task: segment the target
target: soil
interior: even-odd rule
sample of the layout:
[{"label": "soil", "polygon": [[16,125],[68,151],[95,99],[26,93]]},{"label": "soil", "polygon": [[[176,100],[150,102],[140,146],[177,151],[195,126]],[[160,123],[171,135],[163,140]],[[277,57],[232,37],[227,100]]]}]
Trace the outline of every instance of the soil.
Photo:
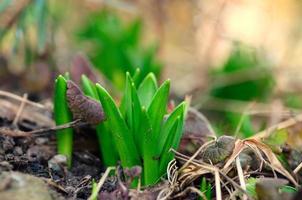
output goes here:
[{"label": "soil", "polygon": [[[33,137],[13,138],[9,136],[0,135],[0,172],[7,171],[16,171],[35,176],[40,178],[48,184],[50,190],[55,191],[57,194],[65,199],[87,199],[91,193],[91,183],[93,179],[98,180],[104,170],[98,155],[98,146],[93,129],[87,127],[75,131],[75,141],[72,167],[69,169],[60,163],[56,163],[55,159],[51,159],[56,157],[56,150],[55,133],[45,133],[40,136]],[[30,122],[22,121],[17,124],[20,131],[29,131],[36,126],[32,122],[30,130],[26,124]],[[11,127],[11,121],[1,118],[0,119],[0,127]],[[104,187],[109,191],[115,187],[115,183],[105,183]],[[81,143],[81,145],[76,144]]]},{"label": "soil", "polygon": [[[28,194],[25,188],[31,189],[31,194],[40,191],[38,199],[87,199],[91,194],[93,180],[98,181],[103,175],[105,169],[102,165],[99,154],[99,147],[94,127],[87,125],[74,128],[74,145],[72,167],[68,169],[66,163],[66,158],[61,155],[57,155],[56,150],[55,132],[45,132],[41,134],[21,137],[11,136],[0,134],[0,193],[1,200],[3,196],[13,194],[24,199],[35,199],[28,196],[22,196]],[[175,194],[174,199],[198,199],[197,193],[189,190],[178,191],[177,187],[171,187],[165,180],[152,187],[143,188],[143,191],[133,190],[129,191],[131,180],[142,169],[134,168],[121,170],[121,167],[117,166],[116,175],[106,179],[99,194],[99,199],[133,199],[156,199],[160,192],[166,189],[175,189]],[[204,143],[203,138],[213,136],[213,132],[202,115],[196,111],[189,109],[188,115],[184,132],[179,151],[191,156]],[[10,109],[16,112],[9,118],[3,116],[10,111],[0,106],[0,133],[3,128],[7,129],[27,132],[52,127],[52,123],[51,114],[39,113],[34,116],[33,111],[29,110],[23,112],[23,118],[21,117],[17,124],[13,125],[17,109]],[[289,164],[291,171],[301,163],[301,152],[292,151],[289,147],[284,152]],[[17,185],[18,180],[10,181],[10,176],[16,176],[20,179],[24,179],[26,187],[12,188]],[[211,152],[216,152],[215,146],[221,147],[225,145],[219,144],[220,139],[229,137],[224,136],[217,139],[214,146],[209,145]],[[196,179],[200,176],[197,172],[195,180],[194,177],[188,186],[200,185],[200,179]],[[269,167],[269,172],[265,177],[274,177]],[[227,153],[234,153],[230,150],[236,149],[233,144]],[[251,167],[254,172],[252,164],[248,164],[246,170]],[[257,179],[265,174],[258,175],[254,174]],[[13,192],[22,191],[21,196]],[[221,193],[225,194],[228,192],[223,189]],[[267,172],[264,165],[263,173]],[[272,190],[277,191],[273,184]],[[214,180],[213,176],[209,175],[210,179]],[[221,150],[217,149],[220,157]],[[254,164],[256,159],[251,159]],[[276,195],[279,192],[272,192]],[[232,143],[227,140],[227,144]],[[176,165],[181,165],[178,161]],[[269,197],[269,193],[264,195]],[[231,171],[228,175],[232,176]],[[214,185],[213,180],[210,184]],[[292,199],[291,196],[286,199]],[[45,119],[41,120],[44,115]],[[225,162],[220,160],[217,162]],[[244,165],[241,164],[244,170]],[[46,119],[49,118],[50,122]],[[225,150],[229,149],[224,147]],[[279,176],[283,178],[287,177]]]}]

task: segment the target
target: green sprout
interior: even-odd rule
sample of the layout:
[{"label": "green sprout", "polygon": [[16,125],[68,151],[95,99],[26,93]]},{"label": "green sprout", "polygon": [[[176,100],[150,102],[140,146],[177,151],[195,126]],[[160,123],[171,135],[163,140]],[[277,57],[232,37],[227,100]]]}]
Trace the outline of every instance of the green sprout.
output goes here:
[{"label": "green sprout", "polygon": [[[56,125],[60,125],[68,123],[72,121],[72,115],[69,109],[66,98],[67,84],[66,79],[61,75],[59,75],[55,82],[54,103],[54,116],[56,124]],[[68,165],[70,168],[71,164],[73,141],[73,132],[72,128],[68,128],[66,129],[57,131],[57,149],[59,154],[62,154],[66,156],[68,160]]]},{"label": "green sprout", "polygon": [[[170,85],[170,80],[166,80],[159,88],[154,73],[149,73],[140,84],[136,87],[136,78],[139,71],[132,77],[126,72],[126,84],[123,99],[118,107],[116,103],[109,93],[99,84],[94,85],[84,74],[81,79],[81,84],[84,94],[95,100],[99,101],[103,108],[105,114],[106,120],[96,125],[96,130],[99,142],[103,163],[107,167],[116,165],[119,159],[123,167],[142,166],[143,172],[141,183],[144,185],[151,185],[156,183],[165,174],[168,163],[172,160],[174,156],[170,149],[177,149],[179,145],[183,131],[185,115],[187,109],[186,102],[180,103],[171,113],[167,113],[167,107]],[[71,117],[66,98],[66,81],[63,76],[59,76],[56,81],[55,94],[55,116],[57,124],[67,123],[71,121]],[[66,154],[71,160],[72,142],[72,130],[67,128],[63,134],[60,130],[57,135],[59,153]]]},{"label": "green sprout", "polygon": [[93,178],[92,183],[92,188],[91,197],[88,199],[93,200],[97,200],[98,198],[98,192],[99,192],[97,188],[97,184]]},{"label": "green sprout", "polygon": [[[119,158],[111,136],[112,134],[108,126],[108,122],[104,121],[106,122],[101,123],[96,126],[96,131],[100,146],[100,151],[102,156],[103,162],[105,166],[111,166],[116,165],[117,162]],[[100,100],[97,93],[96,88],[94,84],[87,76],[83,75],[82,75],[81,79],[81,83],[84,94],[98,101],[100,101]],[[111,152],[110,154],[107,152]]]},{"label": "green sprout", "polygon": [[[270,96],[273,90],[275,81],[270,67],[271,65],[269,62],[261,52],[242,43],[238,43],[232,50],[232,51],[225,63],[211,72],[210,75],[213,81],[210,90],[210,96],[222,100],[233,100],[249,102],[256,101],[265,102]],[[239,136],[243,138],[247,138],[253,135],[256,131],[252,123],[251,118],[243,113],[229,112],[221,112],[222,115],[228,123],[223,127],[224,131],[235,132],[238,127],[238,124],[241,124],[239,131],[240,135]]]},{"label": "green sprout", "polygon": [[177,149],[179,145],[182,134],[186,108],[186,103],[184,102],[177,106],[172,113],[165,117],[167,113],[167,107],[170,84],[169,80],[165,81],[159,88],[157,82],[153,73],[148,74],[137,88],[129,72],[126,76],[125,92],[120,107],[117,106],[113,99],[105,89],[100,85],[96,83],[96,89],[101,103],[107,118],[108,127],[112,134],[112,136],[123,167],[131,167],[137,165],[143,166],[143,172],[142,183],[145,185],[151,185],[157,182],[165,173],[168,163],[173,159],[173,155],[170,151],[171,148]]},{"label": "green sprout", "polygon": [[136,68],[139,66],[141,72],[137,78],[140,83],[149,72],[153,72],[156,76],[160,76],[162,65],[157,56],[158,49],[158,45],[144,45],[142,42],[142,31],[143,25],[141,20],[139,19],[132,20],[127,23],[118,15],[107,9],[103,9],[103,10],[89,14],[85,24],[77,34],[80,41],[88,47],[86,51],[95,68],[98,70],[120,90],[124,89],[125,77],[125,72],[135,73]]},{"label": "green sprout", "polygon": [[205,177],[203,177],[201,182],[200,191],[201,192],[203,193],[206,198],[207,199],[205,199],[202,197],[198,198],[201,200],[210,200],[212,199],[212,196],[211,183],[207,182]]}]

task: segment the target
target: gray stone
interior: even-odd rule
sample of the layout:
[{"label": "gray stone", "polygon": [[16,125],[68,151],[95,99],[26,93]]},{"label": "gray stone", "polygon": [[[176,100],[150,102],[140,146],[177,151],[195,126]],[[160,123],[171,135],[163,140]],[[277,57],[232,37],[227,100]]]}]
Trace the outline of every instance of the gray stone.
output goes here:
[{"label": "gray stone", "polygon": [[21,147],[18,146],[14,148],[13,154],[17,156],[19,156],[23,155],[23,151]]},{"label": "gray stone", "polygon": [[65,155],[59,154],[51,158],[48,162],[48,167],[52,170],[59,174],[64,174],[64,167],[68,166],[67,165],[67,157]]},{"label": "gray stone", "polygon": [[44,182],[44,181],[36,177],[29,175],[17,172],[2,172],[0,176],[0,194],[1,200],[53,200],[52,196],[49,191],[47,186]]},{"label": "gray stone", "polygon": [[39,145],[41,145],[45,144],[49,142],[49,139],[44,137],[38,137],[40,138],[36,138],[35,143]]}]

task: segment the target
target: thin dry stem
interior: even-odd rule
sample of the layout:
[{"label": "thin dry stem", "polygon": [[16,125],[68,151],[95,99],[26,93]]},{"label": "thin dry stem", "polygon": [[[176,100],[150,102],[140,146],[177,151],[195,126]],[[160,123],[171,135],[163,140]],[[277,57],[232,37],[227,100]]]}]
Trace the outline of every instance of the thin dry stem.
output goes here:
[{"label": "thin dry stem", "polygon": [[302,162],[294,169],[293,173],[297,174],[301,169],[302,167]]},{"label": "thin dry stem", "polygon": [[12,123],[13,126],[16,127],[17,127],[18,122],[23,111],[25,106],[25,102],[27,99],[28,95],[26,92],[23,96],[20,106]]},{"label": "thin dry stem", "polygon": [[27,137],[36,136],[43,133],[50,132],[54,132],[58,130],[74,127],[79,126],[86,125],[87,123],[80,120],[76,120],[71,122],[57,126],[49,128],[35,130],[26,132],[18,130],[13,130],[5,128],[1,128],[0,130],[0,134],[1,134],[13,137]]},{"label": "thin dry stem", "polygon": [[180,170],[184,169],[186,167],[191,163],[194,158],[195,160],[196,155],[197,157],[198,155],[205,147],[214,142],[216,141],[210,141],[205,143],[194,153],[195,154],[191,156],[189,160],[187,160],[187,162],[182,166]]},{"label": "thin dry stem", "polygon": [[220,181],[219,170],[215,170],[214,174],[215,176],[215,183],[216,195],[216,199],[218,200],[222,200],[222,196],[221,189]]},{"label": "thin dry stem", "polygon": [[[246,185],[245,183],[243,171],[241,165],[239,155],[236,159],[236,166],[238,174],[240,184],[242,188],[242,189],[246,191]],[[247,198],[245,194],[243,196],[243,200],[246,200]]]},{"label": "thin dry stem", "polygon": [[[105,181],[109,175],[109,174],[111,171],[117,169],[114,167],[108,167],[102,177],[99,181],[97,185],[95,193],[96,192],[98,194],[101,188],[105,182]],[[87,199],[89,200],[93,200],[94,194],[93,194]]]},{"label": "thin dry stem", "polygon": [[48,110],[44,105],[31,101],[26,99],[25,101],[24,98],[9,92],[4,91],[0,90],[0,96],[3,96],[11,98],[22,102],[23,101],[27,104],[31,105],[38,108]]},{"label": "thin dry stem", "polygon": [[191,191],[197,194],[205,200],[207,200],[207,198],[204,193],[205,192],[202,192],[196,188],[194,187],[188,187],[180,193],[172,197],[175,198],[179,198],[183,196],[188,192]]},{"label": "thin dry stem", "polygon": [[255,102],[251,102],[246,108],[242,114],[240,118],[240,120],[236,128],[234,136],[236,138],[238,135],[243,124],[245,117],[248,116],[248,111],[254,106]]},{"label": "thin dry stem", "polygon": [[257,140],[268,137],[270,133],[274,130],[279,130],[288,128],[296,124],[298,123],[296,122],[301,122],[302,120],[302,114],[300,114],[296,116],[288,119],[268,128],[263,131],[259,132],[250,138],[248,139],[255,139]]}]

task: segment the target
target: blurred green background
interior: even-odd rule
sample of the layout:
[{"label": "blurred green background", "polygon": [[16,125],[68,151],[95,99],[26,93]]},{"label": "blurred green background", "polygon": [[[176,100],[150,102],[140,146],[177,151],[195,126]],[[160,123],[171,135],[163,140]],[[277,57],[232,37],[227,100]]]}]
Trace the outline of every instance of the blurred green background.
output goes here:
[{"label": "blurred green background", "polygon": [[147,73],[152,72],[161,80],[168,78],[172,79],[172,92],[171,99],[178,101],[186,95],[192,95],[192,106],[203,112],[211,121],[219,134],[235,133],[242,137],[247,137],[269,125],[275,116],[271,115],[278,105],[278,121],[302,109],[302,89],[301,50],[301,3],[293,0],[285,1],[262,1],[258,0],[236,1],[219,0],[215,1],[186,1],[176,0],[166,1],[152,0],[148,1],[138,0],[117,1],[109,0],[103,1],[89,0],[83,1],[18,0],[1,0],[0,5],[0,88],[18,94],[29,93],[29,98],[40,101],[51,97],[54,77],[69,70],[75,81],[83,73],[111,89],[118,99],[124,86],[124,75],[127,70],[134,76],[138,67],[141,73],[136,77],[139,83]]}]

